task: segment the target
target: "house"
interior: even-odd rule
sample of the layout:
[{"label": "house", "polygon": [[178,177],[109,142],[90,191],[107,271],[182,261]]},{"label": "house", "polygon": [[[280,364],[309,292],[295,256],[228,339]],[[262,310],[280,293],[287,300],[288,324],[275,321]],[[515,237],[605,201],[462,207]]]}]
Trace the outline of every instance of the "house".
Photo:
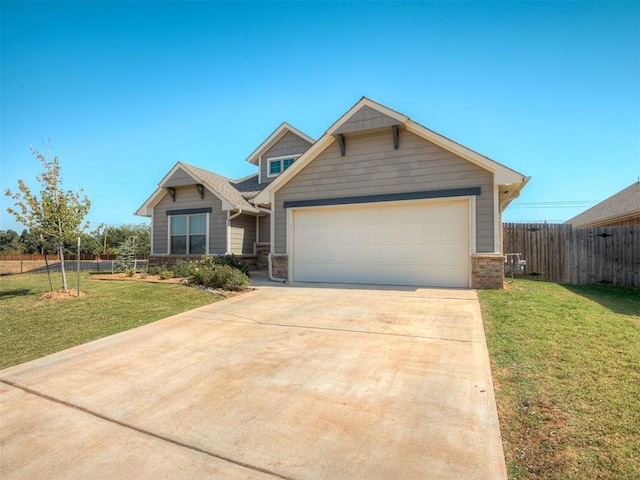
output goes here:
[{"label": "house", "polygon": [[565,222],[567,224],[571,224],[573,228],[608,227],[615,227],[635,225],[640,225],[640,179],[629,186],[578,215]]},{"label": "house", "polygon": [[501,212],[517,197],[529,178],[415,123],[409,118],[365,97],[338,119],[317,141],[284,122],[246,159],[258,169],[254,175],[236,181],[180,162],[161,180],[158,188],[135,214],[152,217],[152,263],[168,262],[204,253],[219,254],[257,255],[258,265],[268,265],[270,277],[276,280],[485,288],[502,288],[503,270]]}]

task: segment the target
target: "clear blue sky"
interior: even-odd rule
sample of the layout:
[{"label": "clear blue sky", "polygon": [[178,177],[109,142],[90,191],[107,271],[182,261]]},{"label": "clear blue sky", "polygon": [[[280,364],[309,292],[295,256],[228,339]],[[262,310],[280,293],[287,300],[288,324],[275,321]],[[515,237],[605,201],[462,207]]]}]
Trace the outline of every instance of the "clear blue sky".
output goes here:
[{"label": "clear blue sky", "polygon": [[[92,201],[91,222],[115,225],[147,220],[133,215],[176,161],[184,161],[236,179],[255,171],[244,159],[284,120],[316,138],[364,95],[404,114],[423,125],[532,178],[522,194],[505,212],[504,221],[564,221],[634,182],[640,175],[640,2],[320,2],[283,3],[157,2],[61,2],[1,1],[1,189],[16,188],[18,178],[33,186],[41,165],[30,155],[29,146],[42,147],[41,139],[48,136],[61,162],[65,188],[83,188]],[[1,196],[0,229],[23,230],[6,211],[12,200]]]}]

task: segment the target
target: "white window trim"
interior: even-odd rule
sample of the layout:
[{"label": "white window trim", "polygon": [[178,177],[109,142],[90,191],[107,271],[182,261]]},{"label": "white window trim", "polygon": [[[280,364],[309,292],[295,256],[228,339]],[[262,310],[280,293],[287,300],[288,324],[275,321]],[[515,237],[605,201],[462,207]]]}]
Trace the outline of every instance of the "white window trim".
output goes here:
[{"label": "white window trim", "polygon": [[205,254],[209,254],[210,250],[209,244],[210,240],[209,229],[209,225],[210,213],[208,212],[206,213],[183,214],[179,215],[168,215],[167,242],[167,255],[201,255],[199,254],[193,254],[190,252],[188,252],[189,248],[189,222],[187,217],[187,230],[186,234],[187,239],[186,246],[187,253],[181,254],[174,253],[170,250],[172,245],[171,242],[172,237],[171,228],[171,219],[174,217],[179,217],[183,216],[188,217],[198,215],[206,215],[205,226]]},{"label": "white window trim", "polygon": [[285,160],[290,159],[297,160],[302,154],[297,154],[293,155],[288,155],[273,157],[266,158],[267,162],[266,169],[267,177],[273,178],[278,176],[285,171],[283,164],[281,171],[275,174],[271,174],[271,170],[270,166],[272,162],[277,161],[283,162]]}]

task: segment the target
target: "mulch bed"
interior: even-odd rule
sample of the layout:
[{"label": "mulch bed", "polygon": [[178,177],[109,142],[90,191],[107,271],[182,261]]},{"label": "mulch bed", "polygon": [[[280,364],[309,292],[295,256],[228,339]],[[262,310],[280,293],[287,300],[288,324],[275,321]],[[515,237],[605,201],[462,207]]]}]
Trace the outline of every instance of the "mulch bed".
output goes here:
[{"label": "mulch bed", "polygon": [[250,287],[243,290],[235,291],[207,288],[196,285],[190,285],[187,279],[183,278],[178,278],[162,279],[156,275],[144,275],[136,274],[133,276],[129,276],[125,273],[116,273],[112,274],[107,274],[91,275],[91,279],[101,280],[122,281],[131,281],[157,283],[161,283],[180,284],[202,289],[214,294],[227,298],[237,296],[256,289]]}]

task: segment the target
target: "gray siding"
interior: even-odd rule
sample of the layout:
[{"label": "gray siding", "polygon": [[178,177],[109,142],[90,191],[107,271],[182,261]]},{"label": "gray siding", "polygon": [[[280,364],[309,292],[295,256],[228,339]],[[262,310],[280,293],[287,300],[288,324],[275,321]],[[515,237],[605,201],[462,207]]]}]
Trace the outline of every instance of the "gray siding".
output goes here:
[{"label": "gray siding", "polygon": [[342,134],[385,127],[389,127],[393,125],[398,125],[402,123],[386,115],[379,111],[365,105],[354,114],[333,133],[338,134],[342,133]]},{"label": "gray siding", "polygon": [[232,219],[231,218],[230,233],[230,238],[231,244],[230,253],[238,255],[254,253],[254,245],[256,241],[256,216],[244,215],[244,214]]},{"label": "gray siding", "polygon": [[185,186],[176,188],[176,202],[172,201],[171,197],[167,192],[154,208],[153,219],[153,254],[161,255],[168,254],[168,232],[169,224],[166,212],[170,210],[211,207],[212,211],[209,215],[209,253],[215,253],[224,254],[226,250],[226,211],[222,211],[221,201],[209,191],[205,191],[203,200],[194,186]]},{"label": "gray siding", "polygon": [[308,199],[341,197],[481,186],[481,193],[476,202],[476,244],[478,252],[493,252],[493,177],[491,173],[405,130],[400,130],[400,149],[394,150],[391,128],[363,134],[354,134],[346,136],[346,157],[341,157],[337,141],[331,145],[276,193],[274,210],[275,214],[275,253],[286,253],[286,213],[282,202]]},{"label": "gray siding", "polygon": [[263,216],[259,218],[259,238],[258,243],[270,243],[270,216]]},{"label": "gray siding", "polygon": [[[164,184],[164,186],[171,187],[183,186],[188,185],[195,185],[197,182],[188,174],[181,168],[178,168],[174,173]],[[197,187],[193,187],[194,189]]]},{"label": "gray siding", "polygon": [[260,167],[261,171],[260,175],[262,184],[270,183],[275,177],[268,177],[268,158],[273,157],[279,157],[287,155],[296,155],[304,153],[312,144],[289,131],[266,152],[262,155],[262,159]]}]

